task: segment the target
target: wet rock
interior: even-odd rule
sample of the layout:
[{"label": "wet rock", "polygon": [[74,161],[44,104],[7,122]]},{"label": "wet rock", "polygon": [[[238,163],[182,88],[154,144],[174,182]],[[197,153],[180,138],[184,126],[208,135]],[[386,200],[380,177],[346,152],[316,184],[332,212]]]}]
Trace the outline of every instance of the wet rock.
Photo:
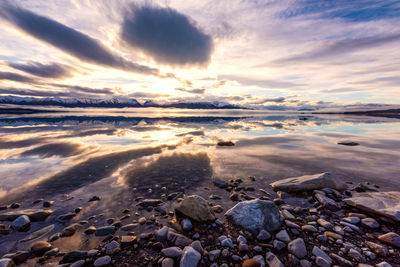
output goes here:
[{"label": "wet rock", "polygon": [[349,205],[360,209],[364,211],[388,217],[396,221],[400,221],[400,192],[392,191],[390,192],[374,192],[356,193],[350,198],[344,199],[344,202]]},{"label": "wet rock", "polygon": [[192,195],[187,197],[182,201],[175,207],[175,212],[179,214],[181,214],[192,219],[196,221],[205,223],[206,222],[215,221],[215,217],[214,213],[209,205],[205,199],[199,196],[195,195]]},{"label": "wet rock", "polygon": [[111,257],[109,256],[104,256],[99,258],[94,261],[94,266],[97,267],[109,265],[111,262]]},{"label": "wet rock", "polygon": [[286,247],[286,244],[278,240],[274,240],[273,243],[273,245],[276,251],[277,250],[278,252],[282,252]]},{"label": "wet rock", "polygon": [[238,193],[234,192],[233,191],[229,197],[232,201],[238,201],[240,198]]},{"label": "wet rock", "polygon": [[266,241],[270,239],[271,237],[270,233],[264,230],[261,230],[257,236],[257,239],[261,241]]},{"label": "wet rock", "polygon": [[98,201],[101,200],[101,197],[96,195],[94,196],[92,196],[89,200],[88,202]]},{"label": "wet rock", "polygon": [[43,207],[47,207],[47,208],[51,207],[54,203],[54,201],[44,201],[43,203]]},{"label": "wet rock", "polygon": [[116,241],[115,240],[111,242],[106,246],[106,254],[111,255],[112,255],[120,251],[120,244]]},{"label": "wet rock", "polygon": [[91,226],[87,228],[84,232],[86,235],[90,235],[96,232],[96,227],[92,226]]},{"label": "wet rock", "polygon": [[202,255],[203,253],[203,248],[200,241],[196,240],[197,241],[194,241],[189,245],[197,251]]},{"label": "wet rock", "polygon": [[135,230],[135,228],[139,225],[135,224],[126,224],[128,225],[121,226],[120,229],[122,231],[131,231]]},{"label": "wet rock", "polygon": [[83,208],[82,207],[78,207],[74,209],[74,212],[77,214],[82,211]]},{"label": "wet rock", "polygon": [[83,259],[85,259],[87,255],[87,252],[85,251],[77,250],[66,253],[63,257],[63,258],[60,263],[70,263]]},{"label": "wet rock", "polygon": [[228,186],[228,182],[220,178],[215,177],[212,181],[214,185],[220,188],[224,188]]},{"label": "wet rock", "polygon": [[249,259],[245,260],[242,264],[242,267],[261,267],[261,263],[258,261],[254,259]]},{"label": "wet rock", "polygon": [[121,238],[120,243],[121,247],[126,247],[130,246],[136,242],[137,240],[136,236],[121,236]]},{"label": "wet rock", "polygon": [[201,257],[200,253],[191,247],[189,246],[188,246],[184,248],[182,256],[180,262],[180,267],[196,267],[201,258]]},{"label": "wet rock", "polygon": [[81,260],[77,261],[71,264],[69,267],[81,267],[85,265],[85,261],[84,260]]},{"label": "wet rock", "polygon": [[213,206],[213,211],[216,213],[222,213],[224,209],[223,208],[221,205],[217,205]]},{"label": "wet rock", "polygon": [[76,216],[76,213],[69,213],[61,215],[56,219],[61,222],[65,222],[69,221]]},{"label": "wet rock", "polygon": [[388,250],[386,246],[385,245],[381,245],[370,241],[367,241],[365,242],[368,247],[377,254],[382,256],[385,257],[388,255]]},{"label": "wet rock", "polygon": [[52,210],[31,209],[26,209],[24,210],[17,210],[4,213],[0,214],[0,221],[13,221],[19,217],[24,215],[28,216],[30,220],[34,222],[39,221],[44,221],[51,213],[52,215]]},{"label": "wet rock", "polygon": [[170,247],[161,250],[161,255],[165,257],[173,258],[177,259],[180,258],[183,252],[179,247]]},{"label": "wet rock", "polygon": [[3,258],[1,259],[0,260],[0,267],[14,267],[16,266],[14,262],[13,261],[13,260],[7,258]]},{"label": "wet rock", "polygon": [[168,227],[167,226],[164,226],[160,229],[155,231],[155,235],[157,240],[162,242],[167,240],[168,231],[169,231]]},{"label": "wet rock", "polygon": [[31,223],[29,217],[25,215],[22,215],[20,216],[12,222],[11,227],[13,229],[16,231],[21,232],[25,232],[29,230],[31,225]]},{"label": "wet rock", "polygon": [[164,259],[163,259],[161,263],[161,267],[174,267],[174,260],[171,258],[166,258]]},{"label": "wet rock", "polygon": [[177,246],[182,246],[182,247],[190,245],[193,241],[193,240],[185,236],[178,233],[169,232],[168,235],[168,240],[173,240],[173,243]]},{"label": "wet rock", "polygon": [[247,244],[243,242],[240,242],[238,247],[240,252],[248,252],[249,250],[249,248]]},{"label": "wet rock", "polygon": [[233,243],[231,239],[230,238],[226,238],[221,241],[221,246],[226,247],[233,248]]},{"label": "wet rock", "polygon": [[52,249],[52,245],[49,243],[44,241],[40,241],[33,244],[30,249],[33,254],[38,257],[42,256],[45,252],[51,249]]},{"label": "wet rock", "polygon": [[76,223],[74,223],[63,229],[61,233],[61,237],[68,237],[74,235],[76,231],[82,227],[80,224]]},{"label": "wet rock", "polygon": [[295,192],[309,191],[326,188],[332,188],[341,191],[345,190],[347,187],[345,183],[338,179],[333,175],[329,173],[319,173],[321,174],[307,175],[280,180],[270,184],[274,191]]},{"label": "wet rock", "polygon": [[317,223],[326,229],[331,230],[334,228],[333,224],[323,219],[319,219],[318,218]]},{"label": "wet rock", "polygon": [[275,237],[276,238],[282,241],[287,243],[290,242],[291,239],[290,238],[286,230],[282,230],[276,234]]},{"label": "wet rock", "polygon": [[289,243],[288,246],[288,251],[294,255],[298,258],[304,258],[307,254],[307,252],[305,244],[303,239],[301,238],[297,238]]},{"label": "wet rock", "polygon": [[379,236],[378,239],[382,242],[386,243],[395,247],[400,248],[400,237],[397,233],[391,232],[384,234]]},{"label": "wet rock", "polygon": [[[18,252],[11,254],[4,255],[3,258],[8,258],[12,259],[15,264],[19,265],[25,262],[31,255],[31,253],[27,251],[18,251]],[[1,267],[1,263],[0,266]]]},{"label": "wet rock", "polygon": [[95,235],[98,236],[108,236],[106,235],[114,234],[115,230],[116,230],[115,226],[103,226],[105,227],[100,227],[96,229]]},{"label": "wet rock", "polygon": [[375,219],[371,218],[363,218],[365,219],[361,219],[361,225],[368,228],[372,229],[376,229],[380,227],[380,225]]},{"label": "wet rock", "polygon": [[366,262],[365,258],[361,255],[362,254],[355,249],[351,248],[348,252],[347,254],[356,261],[359,262],[364,263]]},{"label": "wet rock", "polygon": [[191,230],[193,226],[190,220],[186,218],[184,219],[183,219],[181,223],[182,225],[183,230],[187,231]]},{"label": "wet rock", "polygon": [[138,223],[142,225],[146,223],[147,219],[144,217],[142,217],[138,219]]},{"label": "wet rock", "polygon": [[331,239],[336,240],[341,239],[339,240],[343,239],[343,236],[339,234],[333,232],[327,231],[326,232],[325,230],[324,235]]},{"label": "wet rock", "polygon": [[217,250],[213,250],[209,252],[208,257],[209,255],[209,260],[212,262],[216,261],[219,257],[221,254],[221,250],[219,249],[215,249]]},{"label": "wet rock", "polygon": [[330,267],[331,265],[330,263],[326,261],[326,259],[319,256],[318,256],[315,258],[315,262],[317,266],[322,267]]},{"label": "wet rock", "polygon": [[58,248],[54,248],[50,250],[46,252],[45,252],[43,256],[47,257],[51,257],[57,255],[59,253],[59,249]]},{"label": "wet rock", "polygon": [[319,257],[323,259],[325,261],[321,261],[320,260],[321,264],[327,263],[323,266],[330,266],[332,263],[332,259],[322,250],[319,247],[315,246],[314,245],[312,252],[312,253],[315,257]]},{"label": "wet rock", "polygon": [[388,263],[384,261],[385,262],[381,262],[377,264],[376,263],[376,267],[391,267],[393,266]]},{"label": "wet rock", "polygon": [[267,252],[265,258],[266,263],[271,267],[285,267],[276,255],[271,252]]},{"label": "wet rock", "polygon": [[144,199],[137,205],[144,207],[156,207],[163,203],[164,202],[160,199]]},{"label": "wet rock", "polygon": [[351,267],[353,266],[352,262],[334,253],[330,253],[329,255],[333,260],[339,264],[339,266],[347,267]]},{"label": "wet rock", "polygon": [[306,224],[308,225],[303,225],[301,229],[303,230],[301,231],[308,232],[313,232],[313,233],[318,231],[314,226],[310,225]]},{"label": "wet rock", "polygon": [[344,217],[342,220],[349,223],[353,224],[357,224],[361,221],[359,217],[352,216],[354,217]]},{"label": "wet rock", "polygon": [[225,215],[230,222],[252,232],[258,232],[263,229],[270,231],[275,231],[280,229],[283,218],[281,216],[278,208],[273,202],[259,199],[253,200],[240,202],[226,212]]}]

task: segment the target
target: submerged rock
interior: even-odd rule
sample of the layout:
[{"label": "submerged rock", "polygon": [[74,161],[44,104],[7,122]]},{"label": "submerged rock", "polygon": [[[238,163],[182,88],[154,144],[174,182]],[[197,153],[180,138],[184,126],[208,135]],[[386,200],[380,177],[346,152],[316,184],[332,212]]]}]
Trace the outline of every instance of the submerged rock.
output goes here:
[{"label": "submerged rock", "polygon": [[355,193],[354,196],[343,200],[344,202],[349,205],[365,211],[367,212],[385,216],[393,219],[400,222],[400,192],[392,191],[390,192],[373,192]]},{"label": "submerged rock", "polygon": [[31,221],[43,221],[54,211],[48,209],[44,210],[40,209],[26,209],[24,210],[17,210],[4,213],[0,214],[0,221],[13,221],[19,217],[24,215],[28,216]]},{"label": "submerged rock", "polygon": [[295,192],[309,191],[326,188],[330,188],[342,191],[347,188],[347,185],[330,173],[325,172],[325,173],[316,174],[312,175],[306,175],[298,177],[289,178],[277,181],[271,184],[270,184],[274,191]]},{"label": "submerged rock", "polygon": [[278,207],[271,201],[256,199],[255,200],[245,201],[239,203],[225,213],[225,215],[230,222],[243,228],[254,233],[258,233],[262,229],[272,232],[276,231],[280,229],[283,218],[280,213]]},{"label": "submerged rock", "polygon": [[211,207],[210,207],[205,199],[197,195],[192,195],[185,198],[175,207],[175,211],[179,214],[181,214],[194,220],[200,222],[206,222],[213,221],[215,220],[215,216],[213,211]]}]

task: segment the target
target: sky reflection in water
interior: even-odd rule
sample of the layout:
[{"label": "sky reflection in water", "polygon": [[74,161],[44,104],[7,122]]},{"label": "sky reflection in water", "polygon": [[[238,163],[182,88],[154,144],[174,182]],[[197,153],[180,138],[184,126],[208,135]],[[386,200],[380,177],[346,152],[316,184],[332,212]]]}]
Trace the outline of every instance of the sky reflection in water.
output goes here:
[{"label": "sky reflection in water", "polygon": [[[231,112],[196,113],[183,115],[175,111],[170,111],[165,114],[145,112],[144,116],[140,113],[98,114],[47,114],[0,118],[0,193],[4,202],[22,198],[54,197],[63,194],[70,194],[78,189],[87,187],[106,178],[115,186],[104,189],[109,191],[115,188],[132,188],[155,197],[160,193],[156,188],[168,185],[177,189],[189,188],[193,190],[202,184],[206,185],[211,176],[216,175],[232,177],[254,175],[258,176],[260,186],[266,186],[271,181],[295,175],[325,171],[331,171],[346,179],[374,181],[384,186],[400,188],[397,174],[400,167],[400,136],[400,122],[395,119],[341,116],[306,116],[307,120],[299,120],[305,116],[293,114],[258,114]],[[216,147],[217,140],[231,140],[237,143],[234,147]],[[338,141],[355,141],[362,145],[355,147],[337,146]],[[151,186],[153,194],[148,193]]]}]

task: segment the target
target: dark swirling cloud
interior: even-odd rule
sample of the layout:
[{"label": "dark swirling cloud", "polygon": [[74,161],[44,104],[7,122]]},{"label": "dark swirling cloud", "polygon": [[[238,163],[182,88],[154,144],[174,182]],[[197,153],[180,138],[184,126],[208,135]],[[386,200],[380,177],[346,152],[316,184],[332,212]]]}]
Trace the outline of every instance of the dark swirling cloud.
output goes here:
[{"label": "dark swirling cloud", "polygon": [[18,82],[27,83],[36,83],[36,80],[32,78],[26,76],[11,72],[0,72],[0,80],[6,80]]},{"label": "dark swirling cloud", "polygon": [[124,16],[121,31],[121,38],[129,45],[140,50],[158,62],[171,65],[204,65],[209,63],[213,47],[213,41],[211,37],[200,30],[191,19],[184,15],[173,9],[146,5],[147,6],[140,6],[132,5],[130,9]]},{"label": "dark swirling cloud", "polygon": [[44,64],[38,62],[32,61],[29,62],[24,64],[20,63],[13,63],[15,62],[8,63],[9,66],[15,69],[37,76],[45,78],[63,78],[72,76],[73,69],[67,65],[53,62],[52,63]]},{"label": "dark swirling cloud", "polygon": [[111,51],[99,41],[81,32],[67,26],[47,17],[36,14],[28,10],[4,2],[0,4],[0,17],[8,21],[24,32],[61,50],[81,60],[94,64],[116,68],[124,70],[143,74],[160,76],[159,70],[138,64],[127,60]]}]

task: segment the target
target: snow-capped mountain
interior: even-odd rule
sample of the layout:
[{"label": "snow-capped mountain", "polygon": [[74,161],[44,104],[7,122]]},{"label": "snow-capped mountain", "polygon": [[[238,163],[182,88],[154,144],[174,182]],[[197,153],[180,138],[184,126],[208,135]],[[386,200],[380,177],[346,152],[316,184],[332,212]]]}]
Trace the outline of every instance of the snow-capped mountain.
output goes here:
[{"label": "snow-capped mountain", "polygon": [[155,107],[176,108],[199,109],[240,109],[242,107],[225,103],[215,102],[200,102],[196,103],[188,102],[179,102],[159,104],[156,103],[151,100],[147,100],[142,104],[133,98],[123,97],[114,97],[109,99],[71,98],[50,97],[46,98],[25,97],[6,95],[8,96],[0,96],[0,104],[8,104],[32,106],[56,106],[73,108],[76,107],[91,107],[112,108],[135,107]]}]

